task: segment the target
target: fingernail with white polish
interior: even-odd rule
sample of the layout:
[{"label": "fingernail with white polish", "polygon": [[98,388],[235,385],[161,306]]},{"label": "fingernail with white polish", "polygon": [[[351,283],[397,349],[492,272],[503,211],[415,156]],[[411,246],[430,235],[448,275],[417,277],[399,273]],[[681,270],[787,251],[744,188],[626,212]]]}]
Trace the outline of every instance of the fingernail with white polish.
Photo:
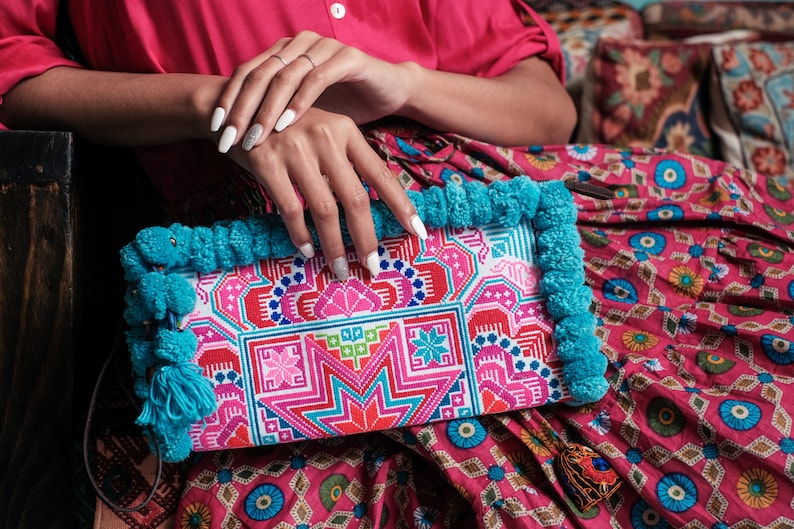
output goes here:
[{"label": "fingernail with white polish", "polygon": [[264,131],[263,125],[256,124],[250,128],[243,140],[242,147],[245,151],[250,151],[255,145],[258,140],[262,135]]},{"label": "fingernail with white polish", "polygon": [[212,132],[217,132],[220,128],[223,122],[226,113],[224,108],[220,107],[216,107],[213,112],[211,119],[210,130]]},{"label": "fingernail with white polish", "polygon": [[286,109],[283,113],[279,118],[275,124],[274,129],[276,132],[280,132],[292,123],[296,115],[294,111],[290,109]]},{"label": "fingernail with white polish", "polygon": [[349,268],[347,259],[344,257],[339,257],[332,262],[332,269],[336,277],[341,281],[346,281],[349,277]]},{"label": "fingernail with white polish", "polygon": [[372,278],[376,278],[379,273],[380,269],[380,259],[377,251],[376,251],[369,254],[366,259],[366,265],[369,271]]},{"label": "fingernail with white polish", "polygon": [[428,235],[426,228],[424,224],[418,215],[414,215],[411,219],[410,224],[413,229],[419,238],[423,240],[427,239]]},{"label": "fingernail with white polish", "polygon": [[237,130],[235,126],[230,125],[224,129],[218,144],[218,151],[222,153],[227,153],[230,149],[237,135]]},{"label": "fingernail with white polish", "polygon": [[307,243],[305,244],[300,246],[299,249],[302,254],[306,259],[310,259],[314,257],[315,253],[314,247],[311,244]]}]

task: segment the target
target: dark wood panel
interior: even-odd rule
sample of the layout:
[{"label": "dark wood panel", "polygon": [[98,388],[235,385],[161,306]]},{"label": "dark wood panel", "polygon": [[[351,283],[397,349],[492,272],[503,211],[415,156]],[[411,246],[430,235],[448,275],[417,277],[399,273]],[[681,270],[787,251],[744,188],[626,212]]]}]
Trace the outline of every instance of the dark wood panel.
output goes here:
[{"label": "dark wood panel", "polygon": [[73,527],[70,450],[72,435],[72,410],[74,295],[74,247],[72,178],[73,146],[71,135],[59,133],[1,134],[0,139],[0,304],[0,474],[0,526],[13,529]]}]

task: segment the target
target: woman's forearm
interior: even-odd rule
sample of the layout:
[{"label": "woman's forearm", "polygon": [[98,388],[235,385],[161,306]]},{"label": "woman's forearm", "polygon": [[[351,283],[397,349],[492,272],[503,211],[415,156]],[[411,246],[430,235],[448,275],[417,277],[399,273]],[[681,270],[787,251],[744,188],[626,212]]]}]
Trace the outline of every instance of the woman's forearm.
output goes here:
[{"label": "woman's forearm", "polygon": [[496,78],[483,78],[429,70],[412,63],[401,65],[409,69],[407,102],[398,113],[441,131],[450,131],[491,143],[506,146],[563,143],[568,143],[576,122],[576,110],[570,97],[560,84],[549,65],[539,58],[530,58],[520,63],[508,73]]},{"label": "woman's forearm", "polygon": [[70,130],[91,141],[103,144],[130,146],[154,145],[190,139],[211,137],[207,124],[215,101],[225,81],[224,77],[189,74],[139,74],[91,71],[67,67],[57,67],[20,83],[5,95],[0,110],[0,120],[13,129],[52,130]]}]

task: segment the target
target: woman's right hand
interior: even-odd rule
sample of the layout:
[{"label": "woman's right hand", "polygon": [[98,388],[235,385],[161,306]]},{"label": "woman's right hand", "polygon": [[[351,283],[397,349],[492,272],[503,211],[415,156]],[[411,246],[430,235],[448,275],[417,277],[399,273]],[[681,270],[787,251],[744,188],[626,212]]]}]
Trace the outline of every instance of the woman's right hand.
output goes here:
[{"label": "woman's right hand", "polygon": [[278,133],[271,134],[264,143],[248,151],[237,145],[228,152],[231,157],[254,176],[268,193],[284,221],[293,243],[307,258],[314,255],[313,239],[306,225],[302,200],[312,217],[326,261],[340,280],[348,279],[349,271],[339,220],[338,200],[344,210],[347,227],[360,260],[374,277],[379,269],[378,243],[371,214],[369,194],[363,183],[376,191],[405,229],[421,238],[426,238],[426,231],[412,203],[390,169],[370,146],[351,117],[311,107],[298,122]]},{"label": "woman's right hand", "polygon": [[358,49],[310,31],[303,31],[294,37],[281,39],[266,51],[237,67],[220,95],[209,127],[214,133],[223,127],[218,149],[222,152],[239,143],[249,150],[265,141],[270,133],[279,131],[302,118],[303,114],[313,106],[350,116],[356,123],[361,124],[395,113],[405,103],[407,79],[412,70],[408,64],[392,64],[369,55]]}]

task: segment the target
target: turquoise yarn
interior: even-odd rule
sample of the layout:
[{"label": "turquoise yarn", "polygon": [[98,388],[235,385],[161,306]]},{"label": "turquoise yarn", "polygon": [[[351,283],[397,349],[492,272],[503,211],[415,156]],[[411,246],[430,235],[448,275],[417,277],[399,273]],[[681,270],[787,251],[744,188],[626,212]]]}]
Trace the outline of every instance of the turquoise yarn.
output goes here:
[{"label": "turquoise yarn", "polygon": [[142,411],[136,422],[139,426],[150,426],[156,432],[162,432],[174,428],[186,428],[215,411],[216,407],[215,397],[211,385],[205,383],[200,367],[189,361],[157,366],[150,383],[148,397],[144,402]]},{"label": "turquoise yarn", "polygon": [[[211,226],[186,227],[180,224],[143,229],[133,242],[121,249],[120,258],[128,284],[124,316],[130,328],[126,335],[131,356],[135,392],[143,401],[143,409],[136,423],[152,430],[165,461],[181,461],[188,457],[191,447],[189,428],[215,411],[216,404],[211,382],[202,376],[201,368],[190,362],[198,345],[195,334],[175,329],[174,319],[190,313],[195,305],[195,292],[175,269],[188,268],[204,274],[263,259],[289,257],[297,251],[279,217],[271,215],[215,223]],[[563,374],[574,405],[598,401],[605,393],[609,386],[604,377],[608,359],[600,352],[601,341],[595,334],[597,322],[590,310],[592,291],[586,284],[580,237],[576,225],[577,212],[569,191],[561,181],[535,182],[525,175],[489,184],[474,181],[407,192],[423,222],[432,228],[481,226],[494,223],[511,228],[522,221],[532,222],[536,231],[537,263],[542,271],[539,288],[546,301],[547,311],[555,323],[554,336],[559,356],[563,363]],[[371,210],[378,239],[400,235],[405,230],[384,202],[371,201]]]}]

